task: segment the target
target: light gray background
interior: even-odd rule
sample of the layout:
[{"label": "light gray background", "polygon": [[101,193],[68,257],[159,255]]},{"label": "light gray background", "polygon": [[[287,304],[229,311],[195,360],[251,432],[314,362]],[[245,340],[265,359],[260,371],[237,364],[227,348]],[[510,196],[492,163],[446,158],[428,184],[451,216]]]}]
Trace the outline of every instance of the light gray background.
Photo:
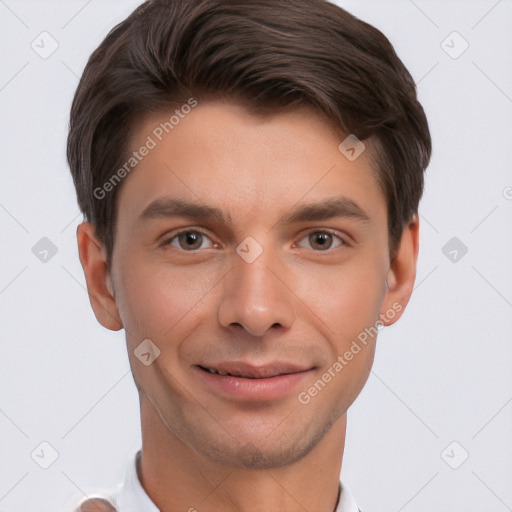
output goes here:
[{"label": "light gray background", "polygon": [[[337,3],[385,32],[418,84],[419,96],[430,122],[435,147],[421,207],[421,241],[417,285],[408,309],[399,323],[380,332],[374,370],[363,392],[350,411],[342,478],[350,486],[363,512],[504,511],[512,508],[512,0],[447,1],[435,0],[344,0]],[[81,219],[64,153],[70,102],[87,59],[109,30],[130,13],[139,1],[40,1],[0,0],[1,63],[0,68],[0,237],[0,337],[0,512],[69,511],[86,493],[113,489],[124,478],[125,464],[140,445],[138,400],[125,351],[123,331],[114,334],[98,325],[90,307],[76,246],[75,229]],[[46,30],[60,45],[48,59],[41,58],[30,46]],[[33,245],[46,236],[59,248],[57,254],[44,264],[32,252]],[[457,252],[445,257],[442,249],[453,236],[459,239]],[[38,465],[50,462],[51,449],[40,443],[47,442],[59,453],[56,461],[46,470]],[[451,32],[456,31],[470,44],[466,52],[455,59],[465,42]],[[461,242],[469,249],[462,257]],[[469,458],[457,469],[462,460],[467,450]]]}]

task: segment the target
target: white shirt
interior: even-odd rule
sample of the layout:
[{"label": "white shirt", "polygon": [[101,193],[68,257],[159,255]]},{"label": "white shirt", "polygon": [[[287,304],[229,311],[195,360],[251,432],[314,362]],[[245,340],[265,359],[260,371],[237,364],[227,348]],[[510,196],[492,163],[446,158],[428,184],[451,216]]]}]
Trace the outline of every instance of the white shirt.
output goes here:
[{"label": "white shirt", "polygon": [[[114,504],[117,508],[117,512],[160,512],[159,510],[147,494],[142,486],[138,477],[137,466],[139,462],[141,451],[139,450],[130,462],[126,472],[125,479],[118,491],[113,497]],[[349,488],[340,482],[341,491],[339,501],[335,512],[360,512]]]}]

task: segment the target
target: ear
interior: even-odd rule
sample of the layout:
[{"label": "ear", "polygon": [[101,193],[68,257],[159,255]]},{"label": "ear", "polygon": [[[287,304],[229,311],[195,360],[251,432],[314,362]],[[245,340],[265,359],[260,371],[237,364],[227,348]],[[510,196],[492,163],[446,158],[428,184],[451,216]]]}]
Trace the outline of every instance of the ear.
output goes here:
[{"label": "ear", "polygon": [[391,262],[387,277],[387,290],[380,313],[380,321],[383,326],[392,325],[400,318],[408,303],[412,293],[416,276],[416,268],[419,249],[419,220],[417,215],[414,215],[411,221],[403,230],[398,250],[395,256]]},{"label": "ear", "polygon": [[114,291],[106,259],[106,251],[104,245],[100,242],[96,236],[95,226],[88,222],[83,222],[77,228],[77,237],[79,256],[85,275],[89,297],[92,308],[99,323],[108,329],[115,331],[120,330],[123,326],[114,296]]}]

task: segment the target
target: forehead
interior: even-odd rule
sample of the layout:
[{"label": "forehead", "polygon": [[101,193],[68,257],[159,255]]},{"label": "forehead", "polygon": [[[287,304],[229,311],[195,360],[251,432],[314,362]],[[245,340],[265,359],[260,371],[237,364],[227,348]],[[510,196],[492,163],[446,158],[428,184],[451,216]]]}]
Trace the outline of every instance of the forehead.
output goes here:
[{"label": "forehead", "polygon": [[294,205],[300,202],[312,203],[330,196],[344,196],[368,212],[370,217],[385,216],[385,199],[372,171],[372,162],[369,146],[359,157],[352,161],[338,148],[347,136],[326,122],[309,107],[263,115],[250,114],[240,103],[212,101],[197,104],[193,109],[163,111],[147,116],[136,124],[131,141],[131,151],[138,152],[138,163],[125,179],[118,198],[118,212],[124,220],[134,223],[150,203],[164,196],[201,203],[225,211],[227,216],[235,220],[243,212],[256,220],[270,220],[273,215],[282,215]]}]

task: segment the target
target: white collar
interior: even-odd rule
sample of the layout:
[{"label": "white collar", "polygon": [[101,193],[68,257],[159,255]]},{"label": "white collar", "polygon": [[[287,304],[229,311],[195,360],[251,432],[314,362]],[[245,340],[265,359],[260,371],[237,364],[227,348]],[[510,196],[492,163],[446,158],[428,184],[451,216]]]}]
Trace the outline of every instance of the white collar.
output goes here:
[{"label": "white collar", "polygon": [[[117,508],[117,512],[160,512],[159,510],[147,494],[141,484],[137,472],[137,466],[141,453],[140,449],[131,460],[126,472],[125,480],[120,489],[115,497],[115,503]],[[339,502],[335,512],[359,512],[357,505],[351,492],[347,485],[340,482],[341,490]]]},{"label": "white collar", "polygon": [[141,453],[140,449],[131,459],[127,469],[124,482],[117,495],[115,501],[117,512],[160,512],[159,510],[147,494],[141,484],[137,472],[137,467]]}]

